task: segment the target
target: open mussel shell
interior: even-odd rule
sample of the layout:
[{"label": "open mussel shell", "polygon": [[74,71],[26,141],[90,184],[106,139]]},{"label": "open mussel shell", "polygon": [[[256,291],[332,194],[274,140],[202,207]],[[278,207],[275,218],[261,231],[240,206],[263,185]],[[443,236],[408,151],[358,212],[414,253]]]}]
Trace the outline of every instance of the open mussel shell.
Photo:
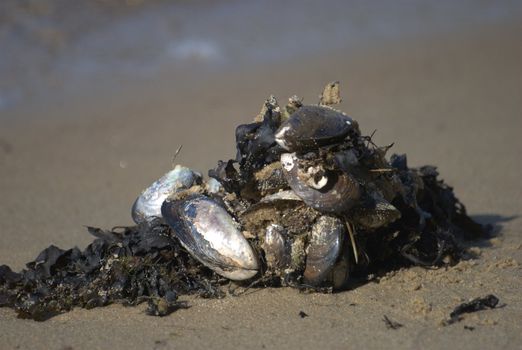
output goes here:
[{"label": "open mussel shell", "polygon": [[166,201],[162,207],[162,214],[164,219],[171,228],[180,241],[183,247],[202,263],[222,276],[232,280],[246,280],[257,274],[259,267],[256,254],[248,242],[239,230],[237,224],[223,207],[214,200],[202,195],[193,195],[182,200]]},{"label": "open mussel shell", "polygon": [[181,190],[189,188],[196,184],[201,182],[201,175],[184,166],[176,165],[173,170],[168,172],[143,191],[139,197],[135,201],[132,207],[131,212],[133,220],[138,224],[144,222],[149,221],[157,217],[161,217],[161,207],[163,202],[171,195]]},{"label": "open mussel shell", "polygon": [[323,283],[327,278],[331,278],[331,273],[337,261],[341,254],[343,245],[343,239],[345,235],[345,226],[342,220],[336,217],[330,216],[321,216],[314,225],[312,229],[309,245],[307,249],[306,267],[304,273],[304,283],[313,286],[317,286]]},{"label": "open mussel shell", "polygon": [[340,112],[328,107],[322,106],[307,105],[300,108],[287,119],[279,128],[275,134],[275,140],[281,147],[291,152],[312,150],[341,141],[347,137],[350,131],[354,130],[354,121],[349,117]]},{"label": "open mussel shell", "polygon": [[310,183],[310,181],[303,181],[303,177],[299,172],[299,159],[295,153],[286,153],[281,155],[281,161],[288,184],[295,193],[309,206],[321,212],[342,214],[352,207],[360,197],[360,190],[358,182],[349,174],[339,171],[335,172],[333,171],[325,173],[325,175],[315,183]]}]

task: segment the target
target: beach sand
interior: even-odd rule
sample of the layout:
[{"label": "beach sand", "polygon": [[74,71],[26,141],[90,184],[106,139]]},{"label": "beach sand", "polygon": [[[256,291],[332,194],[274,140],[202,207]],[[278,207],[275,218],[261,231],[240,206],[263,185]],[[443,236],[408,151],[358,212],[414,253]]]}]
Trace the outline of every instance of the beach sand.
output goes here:
[{"label": "beach sand", "polygon": [[[321,52],[306,58],[223,74],[216,71],[191,80],[188,73],[182,78],[166,71],[161,78],[135,86],[122,84],[114,93],[86,95],[81,105],[74,100],[55,100],[43,107],[28,103],[10,114],[0,130],[0,263],[20,269],[51,243],[63,248],[87,245],[92,239],[82,225],[104,227],[131,224],[130,207],[137,194],[171,166],[171,157],[180,144],[184,147],[176,161],[205,173],[220,160],[234,157],[234,126],[252,120],[269,93],[284,99],[296,93],[312,104],[326,82],[340,79],[343,98],[342,109],[358,120],[364,134],[377,130],[374,140],[379,144],[395,143],[393,151],[408,154],[409,166],[437,165],[443,179],[450,184],[477,222],[493,224],[497,237],[469,244],[476,258],[446,269],[429,270],[417,267],[396,271],[380,279],[337,294],[304,294],[290,288],[251,290],[244,295],[216,300],[185,298],[191,307],[162,318],[146,316],[143,308],[117,305],[89,310],[76,309],[42,323],[19,319],[11,309],[0,308],[0,349],[202,349],[219,348],[258,349],[266,348],[311,349],[379,348],[426,349],[517,349],[522,343],[522,182],[522,44],[522,25],[515,23],[505,23],[426,38],[370,47],[356,53],[345,50]],[[462,321],[446,327],[440,324],[460,302],[492,293],[499,297],[502,307],[464,316]],[[404,326],[398,329],[388,329],[383,320],[384,315]],[[177,79],[184,82],[173,88],[171,82]],[[309,317],[299,317],[300,310]]]}]

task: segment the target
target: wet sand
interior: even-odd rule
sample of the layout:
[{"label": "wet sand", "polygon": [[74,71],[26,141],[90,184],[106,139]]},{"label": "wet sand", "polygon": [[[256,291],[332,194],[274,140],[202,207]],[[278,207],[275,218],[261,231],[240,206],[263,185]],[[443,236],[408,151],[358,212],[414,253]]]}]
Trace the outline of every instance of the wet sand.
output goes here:
[{"label": "wet sand", "polygon": [[[177,161],[206,173],[218,160],[234,156],[234,126],[253,119],[265,97],[272,93],[283,99],[295,93],[305,98],[305,102],[315,102],[324,82],[341,80],[344,100],[341,108],[358,120],[365,134],[377,129],[375,140],[379,144],[395,143],[394,152],[408,154],[409,165],[435,164],[477,221],[494,225],[499,236],[473,245],[476,258],[447,269],[431,270],[412,268],[394,272],[377,282],[371,282],[335,295],[303,294],[291,289],[252,290],[245,295],[215,300],[187,298],[191,307],[161,319],[144,315],[144,307],[126,308],[118,305],[90,310],[75,310],[42,323],[17,319],[13,310],[0,309],[0,349],[21,349],[246,348],[459,348],[463,349],[494,348],[516,349],[522,342],[522,269],[522,184],[521,140],[522,120],[522,25],[503,24],[415,41],[370,47],[358,53],[339,51],[320,52],[306,59],[224,74],[217,72],[193,75],[165,72],[158,78],[136,86],[122,82],[112,94],[86,93],[80,105],[74,99],[53,101],[44,106],[29,103],[10,114],[0,130],[0,233],[0,263],[19,269],[51,243],[61,247],[84,246],[92,240],[82,225],[109,227],[131,223],[129,209],[138,192],[170,167],[170,158],[181,143],[184,147]],[[444,328],[441,323],[459,302],[491,293],[498,296],[503,307],[464,316],[463,321]],[[404,325],[396,330],[388,329],[383,321],[384,315]],[[40,113],[42,118],[23,118]],[[173,89],[171,81],[181,81]],[[300,310],[309,316],[301,319]]]}]

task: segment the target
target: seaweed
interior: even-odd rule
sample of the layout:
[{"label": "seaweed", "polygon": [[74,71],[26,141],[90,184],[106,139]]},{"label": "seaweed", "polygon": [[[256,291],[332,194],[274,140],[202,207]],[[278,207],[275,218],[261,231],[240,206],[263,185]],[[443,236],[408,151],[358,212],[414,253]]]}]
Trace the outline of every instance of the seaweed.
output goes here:
[{"label": "seaweed", "polygon": [[147,314],[163,316],[177,309],[187,307],[184,303],[178,301],[178,294],[196,294],[203,297],[220,297],[224,295],[220,287],[224,282],[189,255],[170,234],[170,229],[158,220],[148,224],[105,231],[97,228],[88,227],[88,231],[97,238],[82,251],[77,248],[66,250],[51,246],[42,251],[35,260],[27,264],[27,268],[17,274],[6,266],[0,266],[0,306],[8,306],[14,308],[20,317],[43,321],[57,314],[70,310],[74,307],[93,308],[108,305],[116,302],[126,305],[135,305],[148,301]]},{"label": "seaweed", "polygon": [[404,325],[400,323],[392,320],[390,319],[385,315],[383,315],[383,321],[385,324],[387,329],[390,329],[395,330],[400,328]]},{"label": "seaweed", "polygon": [[483,297],[476,298],[468,302],[463,303],[454,308],[450,315],[449,319],[444,324],[449,325],[458,322],[462,319],[461,316],[466,313],[471,313],[483,310],[496,308],[499,302],[499,298],[494,295],[490,294]]},{"label": "seaweed", "polygon": [[[164,316],[188,305],[177,298],[183,295],[196,295],[208,298],[219,298],[225,295],[228,281],[200,263],[182,246],[172,229],[160,217],[137,225],[106,230],[87,226],[87,231],[96,239],[83,250],[76,248],[64,250],[52,245],[45,249],[18,274],[5,265],[0,266],[0,307],[12,307],[20,317],[42,321],[76,307],[93,308],[116,303],[133,306],[147,301],[147,315]],[[467,215],[465,207],[456,197],[452,188],[440,179],[436,166],[409,168],[406,155],[391,155],[389,162],[385,156],[391,146],[380,147],[374,144],[371,136],[361,135],[357,123],[352,120],[353,126],[347,137],[339,142],[337,134],[332,136],[333,143],[300,153],[301,161],[312,168],[318,164],[325,168],[314,175],[319,178],[329,172],[350,172],[363,193],[356,206],[348,212],[336,213],[347,222],[353,254],[348,249],[340,259],[349,267],[350,276],[367,276],[381,270],[414,265],[433,267],[453,264],[463,257],[460,240],[487,237],[487,231]],[[276,141],[275,134],[283,120],[302,106],[302,101],[294,95],[283,109],[279,107],[273,96],[266,100],[261,112],[253,123],[237,126],[236,133],[237,158],[218,162],[217,168],[209,170],[209,175],[221,184],[223,191],[210,194],[220,201],[250,235],[247,239],[260,257],[261,268],[256,280],[246,281],[246,286],[290,286],[306,291],[332,292],[332,285],[305,286],[302,279],[309,230],[321,213],[300,201],[262,202],[263,198],[290,188],[282,172],[279,156],[285,151]],[[278,223],[285,227],[297,249],[291,259],[292,268],[283,273],[268,266],[263,247],[264,229],[271,223]],[[461,305],[452,312],[449,323],[458,321],[461,314],[496,306],[498,299],[493,295]],[[322,105],[340,102],[338,82],[327,85],[321,100]],[[180,198],[193,192],[204,191],[200,183],[178,194]],[[403,326],[383,316],[387,328],[396,329]],[[298,314],[303,318],[309,316],[302,311]]]}]

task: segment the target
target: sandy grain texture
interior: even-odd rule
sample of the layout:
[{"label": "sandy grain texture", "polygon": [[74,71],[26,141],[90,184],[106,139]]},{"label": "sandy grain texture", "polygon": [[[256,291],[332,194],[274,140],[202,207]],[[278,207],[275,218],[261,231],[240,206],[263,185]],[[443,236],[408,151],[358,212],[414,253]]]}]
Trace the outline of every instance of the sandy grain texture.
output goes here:
[{"label": "sandy grain texture", "polygon": [[[0,128],[0,261],[17,269],[51,243],[62,247],[83,246],[91,240],[82,225],[111,226],[130,223],[129,207],[141,189],[170,167],[170,157],[180,144],[185,145],[178,161],[203,171],[215,165],[215,160],[234,156],[233,127],[254,117],[266,95],[273,93],[283,97],[296,93],[313,103],[326,80],[342,80],[343,110],[354,116],[367,134],[377,128],[376,141],[380,144],[395,142],[395,152],[408,152],[410,165],[435,164],[478,222],[493,224],[499,234],[495,239],[475,243],[472,250],[477,257],[447,269],[431,270],[413,268],[392,272],[379,280],[335,295],[303,294],[291,289],[266,289],[220,300],[188,299],[192,307],[161,319],[144,315],[143,307],[127,308],[118,305],[92,310],[75,310],[42,323],[17,319],[10,309],[0,309],[0,349],[145,349],[276,348],[307,349],[328,348],[477,349],[482,348],[517,349],[522,343],[522,237],[522,187],[520,180],[522,173],[522,53],[520,24],[505,24],[447,36],[440,35],[427,40],[370,48],[360,53],[322,52],[307,60],[228,74],[213,73],[204,80],[188,81],[174,90],[169,83],[176,78],[166,72],[162,79],[135,86],[127,86],[109,96],[86,95],[83,105],[70,100],[40,108],[29,103]],[[445,327],[440,324],[459,302],[490,293],[497,295],[504,307],[465,316],[461,322]],[[395,330],[386,328],[384,315],[404,326]],[[17,118],[41,113],[43,117],[17,122]],[[300,318],[299,311],[304,311],[309,317]]]}]

